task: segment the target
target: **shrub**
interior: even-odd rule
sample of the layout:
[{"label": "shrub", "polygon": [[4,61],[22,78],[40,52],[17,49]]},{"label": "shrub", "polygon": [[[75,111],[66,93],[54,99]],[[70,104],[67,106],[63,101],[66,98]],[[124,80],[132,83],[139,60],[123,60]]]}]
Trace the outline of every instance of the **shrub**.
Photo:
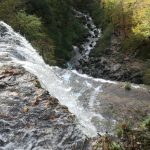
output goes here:
[{"label": "shrub", "polygon": [[112,150],[122,150],[121,146],[117,143],[116,142],[112,142],[111,149]]},{"label": "shrub", "polygon": [[21,0],[0,0],[0,19],[8,23],[11,23],[12,19],[16,16],[15,15],[17,12],[22,6],[24,2]]},{"label": "shrub", "polygon": [[142,127],[145,127],[143,128],[148,129],[150,132],[150,117],[149,117],[143,122]]},{"label": "shrub", "polygon": [[130,91],[131,89],[131,83],[127,82],[125,85],[125,90]]},{"label": "shrub", "polygon": [[16,18],[17,21],[15,25],[15,29],[16,27],[18,31],[19,29],[22,34],[25,34],[26,37],[27,35],[27,38],[31,40],[36,39],[40,39],[45,37],[45,35],[42,31],[42,24],[41,19],[34,15],[30,15],[28,14],[24,11],[21,11],[17,13]]}]

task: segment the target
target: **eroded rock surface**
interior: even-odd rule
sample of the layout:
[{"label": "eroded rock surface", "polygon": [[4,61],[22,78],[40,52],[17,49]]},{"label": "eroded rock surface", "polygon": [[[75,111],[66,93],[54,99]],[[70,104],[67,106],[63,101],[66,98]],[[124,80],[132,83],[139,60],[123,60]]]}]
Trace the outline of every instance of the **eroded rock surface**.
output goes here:
[{"label": "eroded rock surface", "polygon": [[64,149],[68,150],[75,149],[87,149],[87,143],[86,138],[78,128],[75,120],[75,116],[68,111],[67,107],[60,105],[57,99],[50,96],[48,92],[42,88],[41,88],[40,84],[35,76],[26,71],[22,67],[6,66],[2,66],[0,72],[0,150],[31,150],[29,149],[36,150],[48,149],[59,150]]}]

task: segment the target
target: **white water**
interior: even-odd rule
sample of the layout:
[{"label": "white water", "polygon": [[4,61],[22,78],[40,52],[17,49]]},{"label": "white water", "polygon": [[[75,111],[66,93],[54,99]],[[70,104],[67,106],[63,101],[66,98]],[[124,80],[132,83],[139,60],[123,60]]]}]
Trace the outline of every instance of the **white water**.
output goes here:
[{"label": "white water", "polygon": [[77,62],[81,59],[87,60],[89,57],[90,52],[95,48],[97,42],[101,36],[101,30],[95,26],[95,25],[91,17],[87,14],[79,12],[80,11],[73,10],[75,14],[75,15],[77,18],[85,20],[85,24],[84,25],[85,29],[89,30],[88,31],[88,35],[85,39],[85,42],[79,46],[73,46],[73,50],[75,54],[73,58],[72,58],[68,64],[68,68],[72,68],[75,65],[79,65],[79,62]]},{"label": "white water", "polygon": [[[67,106],[70,111],[75,114],[79,122],[79,126],[86,135],[92,137],[97,135],[98,129],[101,133],[105,132],[105,128],[103,124],[106,121],[104,117],[100,114],[95,113],[94,106],[94,102],[100,100],[98,96],[102,91],[101,85],[106,82],[116,84],[115,82],[103,80],[104,79],[95,79],[86,75],[82,75],[74,71],[69,70],[61,69],[57,67],[51,67],[45,64],[42,58],[31,45],[26,39],[19,34],[14,32],[12,28],[3,22],[0,22],[0,65],[13,64],[13,65],[18,64],[23,66],[27,70],[37,76],[40,82],[44,88],[48,90],[51,95],[55,97],[59,100],[61,104]],[[97,128],[94,124],[95,117],[97,122],[99,122],[99,128]]]}]

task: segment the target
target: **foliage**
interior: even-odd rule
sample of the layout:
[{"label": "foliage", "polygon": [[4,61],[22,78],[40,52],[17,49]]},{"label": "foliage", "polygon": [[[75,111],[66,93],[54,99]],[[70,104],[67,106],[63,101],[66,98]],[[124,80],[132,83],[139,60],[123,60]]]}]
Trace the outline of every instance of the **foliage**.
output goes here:
[{"label": "foliage", "polygon": [[57,64],[54,52],[55,48],[52,40],[48,37],[44,38],[46,39],[40,39],[34,40],[33,39],[32,44],[39,52],[39,53],[43,58],[46,63],[51,65],[55,65]]},{"label": "foliage", "polygon": [[121,138],[125,133],[130,131],[131,130],[131,126],[129,122],[124,123],[126,122],[122,123],[121,123],[117,126],[116,131],[118,137]]},{"label": "foliage", "polygon": [[[71,58],[72,45],[81,41],[87,31],[84,28],[82,22],[75,18],[73,13],[72,8],[87,12],[88,11],[93,18],[96,24],[101,27],[103,31],[103,35],[96,49],[96,55],[102,51],[103,52],[106,48],[106,47],[110,46],[111,36],[113,34],[117,35],[121,41],[122,49],[126,53],[131,53],[144,59],[150,58],[150,24],[150,0],[144,0],[143,1],[137,0],[73,0],[20,0],[0,0],[0,19],[4,21],[9,24],[24,35],[39,49],[45,49],[46,53],[49,53],[49,61],[46,57],[47,62],[51,63],[50,59],[54,59],[53,64],[57,64],[61,65]],[[42,40],[44,44],[38,45]]]},{"label": "foliage", "polygon": [[25,13],[27,12],[23,11],[21,11],[17,13],[16,18],[15,27],[18,31],[19,29],[23,35],[27,36],[27,38],[31,40],[34,39],[41,39],[45,38],[45,34],[43,33],[42,32],[42,23],[40,19],[39,17],[38,19],[38,17],[34,15],[29,15]]},{"label": "foliage", "polygon": [[[123,52],[133,54],[133,56],[137,56],[143,59],[147,59],[150,58],[150,8],[150,1],[148,0],[138,1],[140,0],[100,0],[102,1],[97,0],[97,5],[99,2],[99,10],[101,10],[100,14],[99,12],[99,17],[101,21],[101,25],[104,33],[105,33],[105,28],[106,30],[111,23],[113,26],[113,34],[115,34],[120,40],[121,38],[121,48]],[[99,51],[103,50],[103,49],[100,45],[99,50]]]},{"label": "foliage", "polygon": [[134,34],[136,35],[140,35],[142,37],[140,38],[147,39],[150,37],[150,11],[149,6],[150,8],[150,2],[146,0],[142,0],[144,1],[142,3],[138,1],[137,4],[137,5],[133,13],[133,27],[132,29]]},{"label": "foliage", "polygon": [[51,0],[42,0],[44,1],[38,0],[31,0],[33,1],[29,1],[28,5],[27,10],[29,13],[34,13],[38,16],[41,17],[47,30],[49,35],[53,41],[53,42],[55,46],[55,55],[57,59],[58,64],[61,65],[67,60],[69,60],[71,56],[72,46],[74,44],[80,39],[83,37],[85,32],[86,32],[83,27],[83,24],[78,21],[74,16],[72,9],[73,2],[69,1]]},{"label": "foliage", "polygon": [[37,48],[39,52],[44,58],[46,62],[52,65],[64,65],[65,61],[69,60],[71,56],[72,46],[73,45],[83,39],[86,32],[87,32],[83,26],[82,22],[76,19],[73,13],[72,8],[76,3],[76,1],[65,0],[59,1],[61,0],[42,0],[44,1],[38,0],[0,0],[0,18],[10,25],[16,30],[25,36]]},{"label": "foliage", "polygon": [[114,142],[112,142],[111,149],[112,150],[122,150],[122,149],[118,143]]},{"label": "foliage", "polygon": [[150,132],[150,117],[149,117],[144,121],[143,122],[142,127],[144,127],[144,129],[148,129]]},{"label": "foliage", "polygon": [[22,0],[0,0],[0,19],[6,21],[4,22],[10,23],[15,16],[15,15],[19,9],[20,10],[22,8],[23,2]]}]

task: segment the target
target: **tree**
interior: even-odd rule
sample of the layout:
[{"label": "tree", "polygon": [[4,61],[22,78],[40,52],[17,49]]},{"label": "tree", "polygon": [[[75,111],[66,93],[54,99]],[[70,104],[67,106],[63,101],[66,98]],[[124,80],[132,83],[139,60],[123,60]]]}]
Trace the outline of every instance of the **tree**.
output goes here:
[{"label": "tree", "polygon": [[150,37],[150,8],[149,10],[150,6],[150,1],[146,0],[141,1],[143,2],[137,3],[136,8],[134,12],[133,17],[134,25],[132,29],[134,34],[140,36],[142,37],[140,38],[149,39]]},{"label": "tree", "polygon": [[27,12],[23,11],[21,11],[17,13],[16,18],[16,30],[18,27],[18,30],[20,30],[22,34],[26,35],[30,40],[37,39],[41,39],[45,38],[45,35],[43,31],[41,30],[43,29],[41,19],[34,15],[29,15],[25,13]]},{"label": "tree", "polygon": [[10,23],[13,18],[17,12],[17,11],[21,9],[24,2],[25,1],[19,0],[0,0],[0,19],[8,23]]}]

